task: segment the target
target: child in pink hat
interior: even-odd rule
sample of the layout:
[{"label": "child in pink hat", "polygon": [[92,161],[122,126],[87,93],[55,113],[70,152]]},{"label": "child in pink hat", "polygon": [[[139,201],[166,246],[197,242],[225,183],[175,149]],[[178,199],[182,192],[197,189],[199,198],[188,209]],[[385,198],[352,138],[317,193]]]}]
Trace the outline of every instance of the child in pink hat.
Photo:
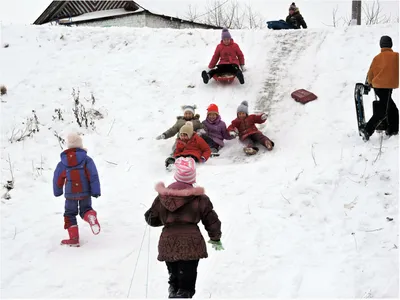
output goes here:
[{"label": "child in pink hat", "polygon": [[151,207],[145,214],[145,219],[148,224],[153,227],[164,226],[159,240],[158,249],[158,260],[166,263],[169,275],[169,298],[192,298],[195,293],[198,263],[200,259],[208,257],[206,244],[203,236],[197,224],[201,221],[207,230],[210,239],[209,242],[215,250],[224,250],[220,240],[221,236],[221,223],[216,213],[213,209],[213,205],[202,187],[192,187],[196,180],[196,162],[191,157],[181,157],[176,159],[175,163],[176,171],[174,177],[176,181],[167,187],[162,183],[156,184],[156,190],[158,194]]}]

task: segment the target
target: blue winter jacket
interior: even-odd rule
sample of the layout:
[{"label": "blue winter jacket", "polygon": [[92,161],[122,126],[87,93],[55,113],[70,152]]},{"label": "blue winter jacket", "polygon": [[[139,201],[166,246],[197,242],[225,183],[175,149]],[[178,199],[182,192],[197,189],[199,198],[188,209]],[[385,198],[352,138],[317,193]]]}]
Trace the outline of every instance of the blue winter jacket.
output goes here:
[{"label": "blue winter jacket", "polygon": [[87,151],[79,148],[72,148],[64,151],[60,154],[61,160],[58,164],[54,173],[53,182],[53,192],[56,197],[63,195],[63,188],[65,184],[65,198],[69,200],[82,200],[92,196],[96,197],[101,196],[99,177],[94,161],[87,155]]}]

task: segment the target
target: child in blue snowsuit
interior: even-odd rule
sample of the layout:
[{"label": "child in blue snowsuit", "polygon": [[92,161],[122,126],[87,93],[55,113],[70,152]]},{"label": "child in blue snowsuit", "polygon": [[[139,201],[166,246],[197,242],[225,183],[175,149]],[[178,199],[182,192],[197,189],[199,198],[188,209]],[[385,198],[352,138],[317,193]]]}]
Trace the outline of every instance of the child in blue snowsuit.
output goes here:
[{"label": "child in blue snowsuit", "polygon": [[83,148],[82,138],[76,133],[70,133],[67,137],[67,149],[60,154],[61,160],[58,164],[54,173],[53,182],[53,188],[54,196],[58,197],[63,195],[63,188],[65,184],[65,198],[64,229],[68,229],[69,239],[61,240],[61,245],[65,245],[79,247],[79,234],[76,216],[79,214],[91,227],[93,233],[97,235],[100,231],[100,225],[97,219],[97,213],[93,210],[91,197],[98,198],[101,194],[99,178],[95,163],[87,154],[87,150]]}]

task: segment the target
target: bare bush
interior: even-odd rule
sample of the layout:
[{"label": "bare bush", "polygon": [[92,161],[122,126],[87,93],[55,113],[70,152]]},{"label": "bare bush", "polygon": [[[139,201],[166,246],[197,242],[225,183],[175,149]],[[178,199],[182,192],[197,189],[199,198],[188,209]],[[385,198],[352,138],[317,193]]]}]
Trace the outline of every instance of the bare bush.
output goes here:
[{"label": "bare bush", "polygon": [[[84,127],[88,129],[89,127],[93,130],[95,130],[95,120],[103,119],[104,117],[102,113],[96,109],[92,108],[86,109],[86,108],[80,101],[80,93],[79,88],[76,92],[73,88],[72,94],[74,105],[73,111],[75,118],[76,121],[80,127]],[[91,99],[86,101],[91,101],[92,105],[94,105],[96,101],[96,100],[93,93],[91,95]]]},{"label": "bare bush", "polygon": [[52,116],[52,120],[55,121],[55,120],[64,121],[64,119],[60,108],[56,109],[55,110],[55,115]]},{"label": "bare bush", "polygon": [[5,85],[0,85],[0,95],[6,95],[7,93],[7,89]]},{"label": "bare bush", "polygon": [[32,110],[33,116],[26,119],[26,121],[21,123],[25,126],[21,129],[16,130],[15,127],[12,131],[11,136],[9,139],[10,143],[19,142],[24,140],[29,137],[30,137],[35,133],[39,132],[39,124],[40,124],[37,116],[35,110]]},{"label": "bare bush", "polygon": [[60,146],[61,150],[63,150],[63,146],[65,143],[65,139],[60,136],[57,131],[54,131],[54,135],[57,139]]},{"label": "bare bush", "polygon": [[365,16],[364,17],[364,23],[367,25],[379,24],[390,23],[391,21],[391,15],[387,16],[386,14],[383,14],[382,8],[379,0],[376,0],[371,4],[367,2],[363,2],[362,9]]},{"label": "bare bush", "polygon": [[14,175],[12,162],[9,153],[8,155],[8,159],[5,161],[7,161],[9,165],[9,169],[11,177],[11,180],[7,180],[6,184],[4,186],[5,189],[7,190],[6,193],[2,195],[2,199],[3,198],[7,200],[11,199],[11,197],[9,193],[13,188],[14,190],[14,184],[15,180]]},{"label": "bare bush", "polygon": [[242,5],[236,0],[227,0],[223,1],[219,0],[214,0],[205,6],[205,13],[200,14],[195,7],[190,5],[186,14],[186,18],[192,21],[202,22],[210,25],[235,29],[252,29],[261,28],[263,24],[263,19],[260,14],[253,11],[250,5]]}]

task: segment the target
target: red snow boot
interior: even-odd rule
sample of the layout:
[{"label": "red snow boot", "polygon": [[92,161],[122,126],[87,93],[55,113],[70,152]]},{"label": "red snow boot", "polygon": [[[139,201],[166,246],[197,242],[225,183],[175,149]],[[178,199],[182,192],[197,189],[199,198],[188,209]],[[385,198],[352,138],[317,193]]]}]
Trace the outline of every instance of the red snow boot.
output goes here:
[{"label": "red snow boot", "polygon": [[64,245],[72,247],[80,247],[79,240],[79,234],[78,227],[77,225],[73,225],[68,228],[69,239],[66,239],[61,241],[61,245]]},{"label": "red snow boot", "polygon": [[85,221],[88,222],[91,227],[92,232],[96,235],[100,233],[100,225],[97,219],[97,215],[96,211],[92,210],[90,210],[85,213],[84,218]]}]

